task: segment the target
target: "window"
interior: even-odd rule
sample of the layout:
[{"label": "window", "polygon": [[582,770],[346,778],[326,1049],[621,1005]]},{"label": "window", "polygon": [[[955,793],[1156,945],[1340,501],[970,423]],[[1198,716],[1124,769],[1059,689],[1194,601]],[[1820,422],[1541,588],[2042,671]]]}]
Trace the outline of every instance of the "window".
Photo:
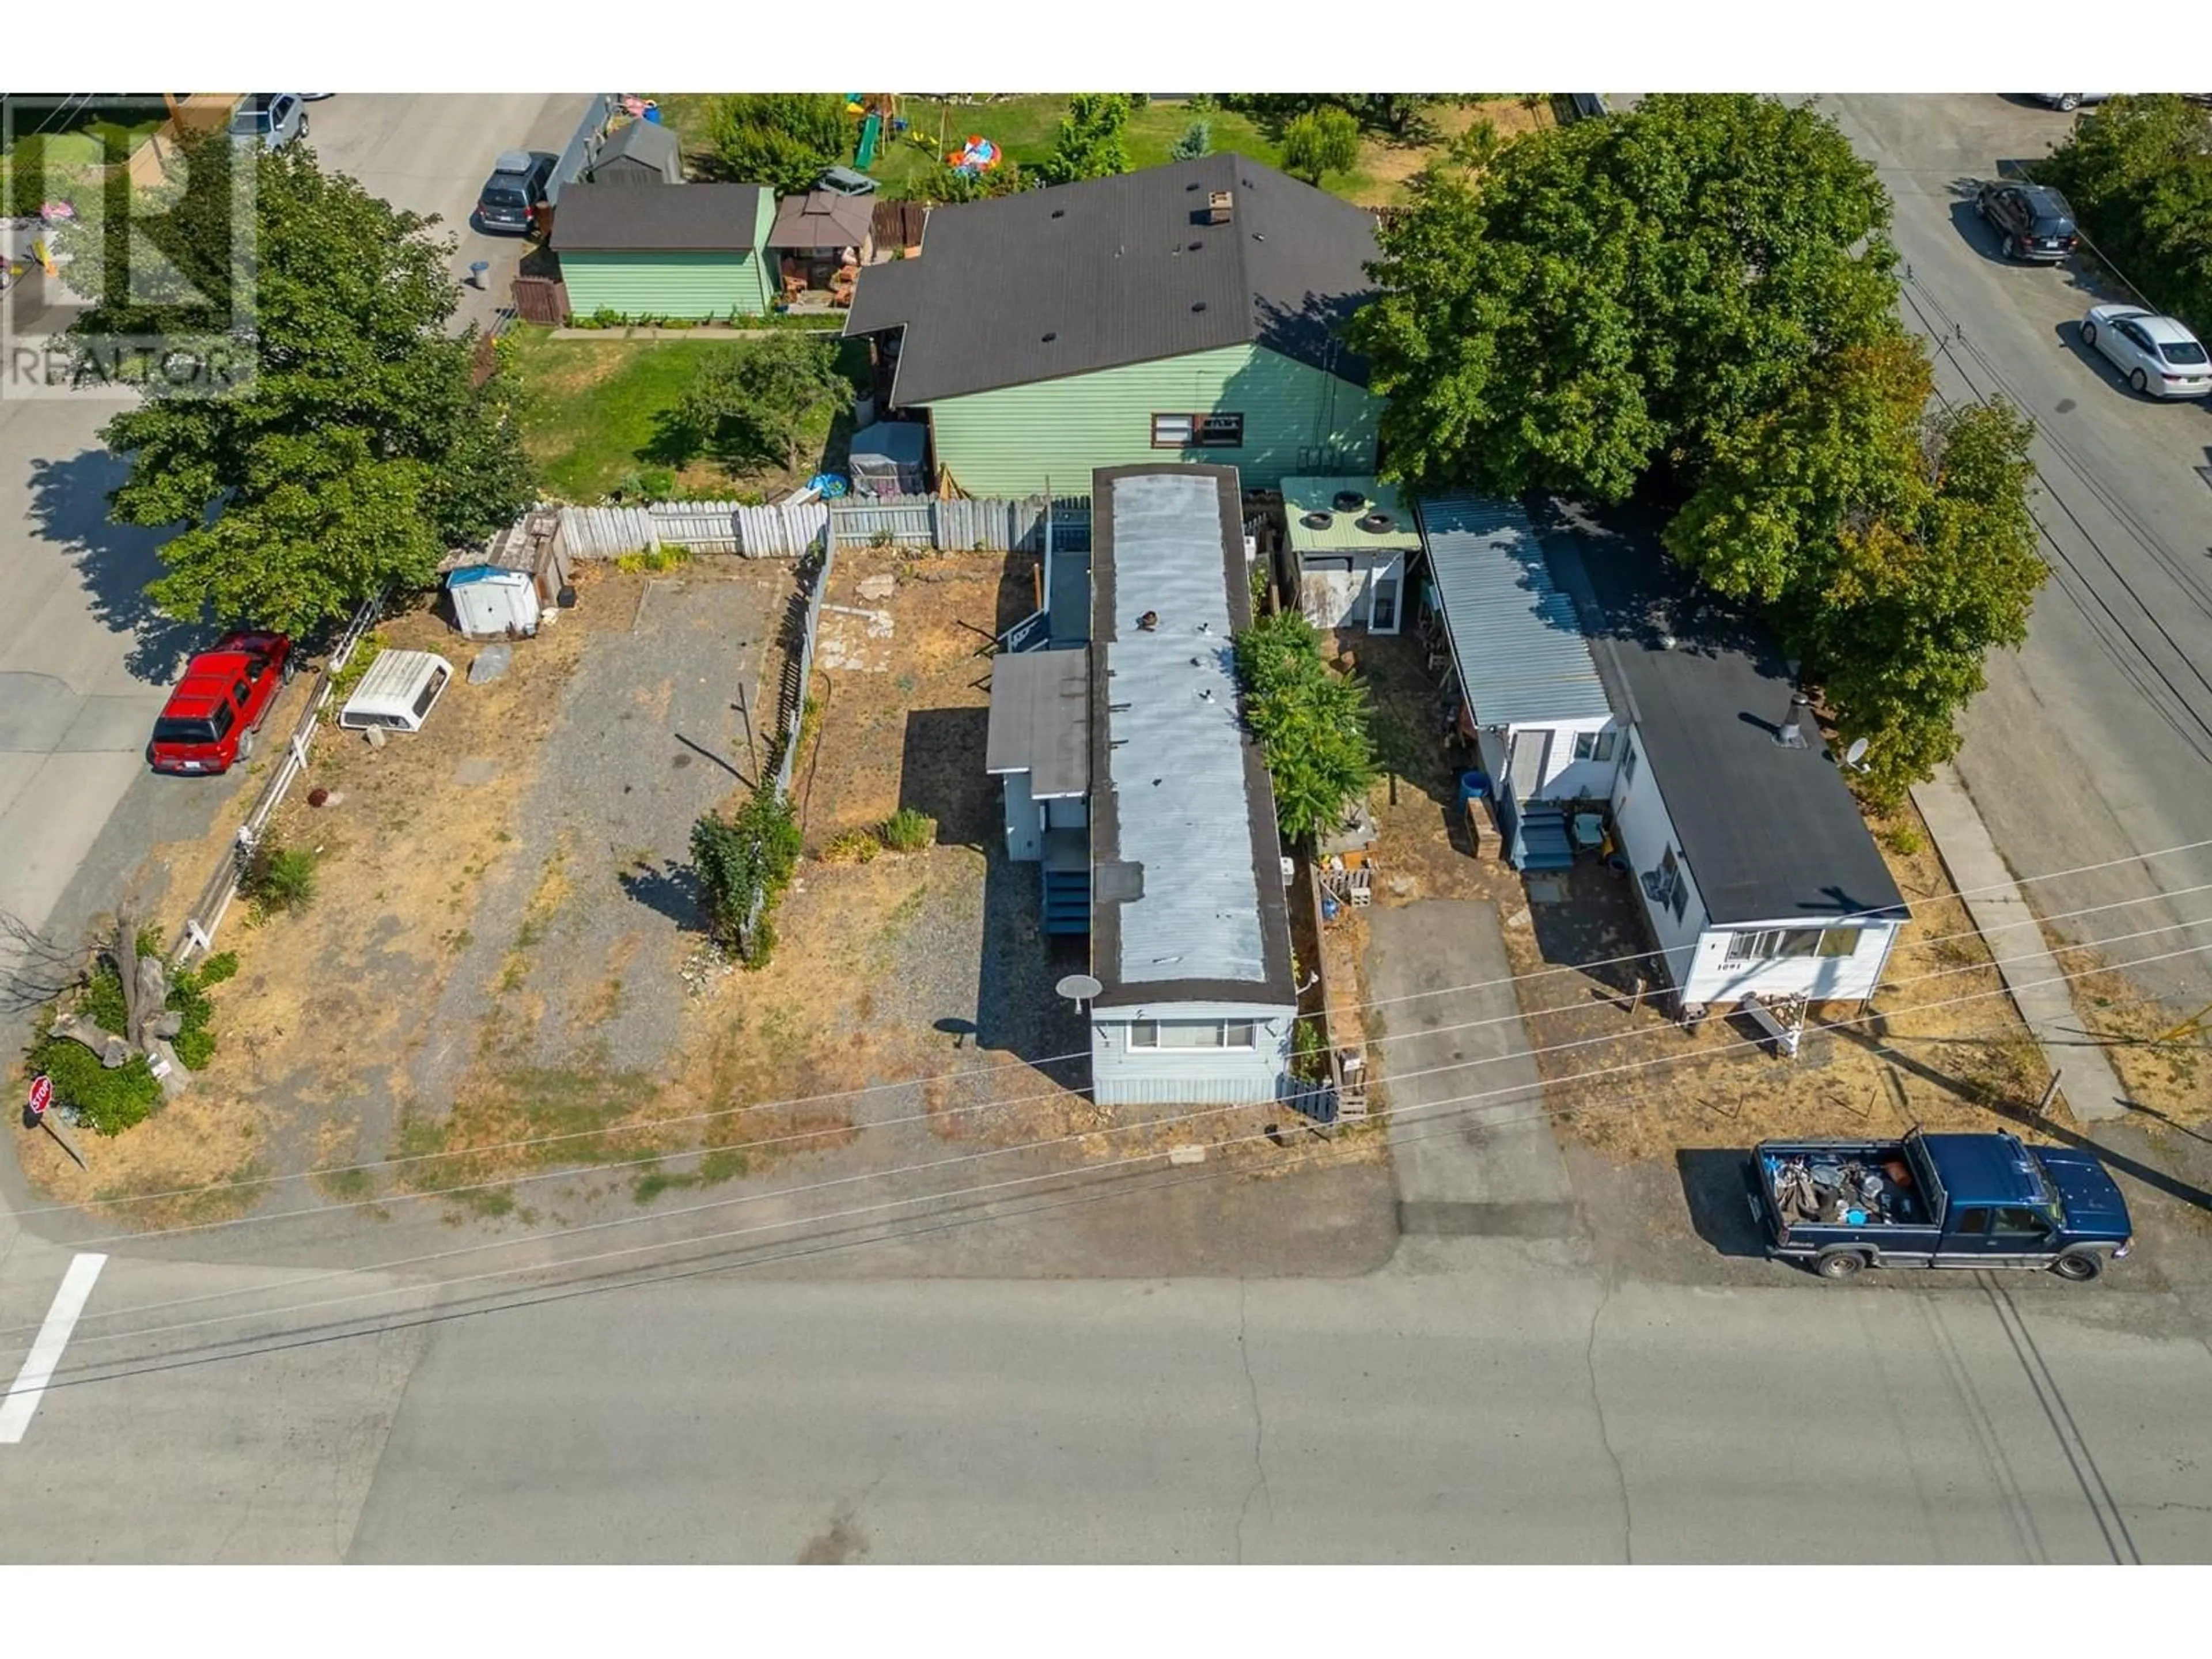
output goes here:
[{"label": "window", "polygon": [[1397,631],[1399,580],[1395,576],[1379,578],[1375,584],[1369,625],[1371,632],[1390,634]]},{"label": "window", "polygon": [[2000,1207],[1995,1211],[1990,1231],[1992,1236],[2023,1240],[2041,1238],[2049,1230],[2048,1219],[2041,1211],[2027,1207]]},{"label": "window", "polygon": [[1216,413],[1156,413],[1152,416],[1152,447],[1180,449],[1195,447],[1243,447],[1245,416],[1242,412]]},{"label": "window", "polygon": [[1990,1212],[1986,1207],[1961,1208],[1957,1213],[1952,1231],[1955,1236],[1978,1237],[1985,1236]]},{"label": "window", "polygon": [[1638,753],[1632,740],[1626,747],[1623,759],[1621,773],[1621,783],[1624,790],[1632,783],[1636,774],[1638,758]]},{"label": "window", "polygon": [[434,669],[423,690],[416,700],[412,710],[415,718],[418,722],[424,717],[446,682],[447,675],[443,668]]},{"label": "window", "polygon": [[1861,931],[1857,928],[1804,929],[1771,929],[1731,934],[1726,961],[1731,964],[1752,961],[1811,957],[1843,957],[1855,953]]},{"label": "window", "polygon": [[1574,758],[1578,761],[1610,762],[1613,757],[1618,733],[1609,731],[1578,733],[1575,740]]},{"label": "window", "polygon": [[1181,1021],[1141,1020],[1130,1023],[1127,1042],[1130,1048],[1152,1050],[1231,1049],[1255,1049],[1257,1023],[1249,1020],[1191,1020]]}]

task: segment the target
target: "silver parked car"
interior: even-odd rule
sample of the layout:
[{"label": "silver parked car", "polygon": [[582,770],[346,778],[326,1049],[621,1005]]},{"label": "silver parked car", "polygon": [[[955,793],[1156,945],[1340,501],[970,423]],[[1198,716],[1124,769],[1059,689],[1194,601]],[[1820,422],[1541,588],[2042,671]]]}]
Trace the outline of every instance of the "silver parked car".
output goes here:
[{"label": "silver parked car", "polygon": [[2212,391],[2212,363],[2203,345],[2179,321],[2138,307],[2109,302],[2091,307],[2080,325],[2081,339],[2110,361],[2139,394],[2166,398],[2200,397]]},{"label": "silver parked car", "polygon": [[309,124],[303,95],[297,94],[247,94],[233,114],[230,131],[234,141],[242,143],[254,143],[270,149],[280,149],[307,135]]},{"label": "silver parked car", "polygon": [[2107,100],[2113,94],[2071,93],[2029,94],[2045,104],[2063,112],[2070,112],[2084,106],[2100,104]]}]

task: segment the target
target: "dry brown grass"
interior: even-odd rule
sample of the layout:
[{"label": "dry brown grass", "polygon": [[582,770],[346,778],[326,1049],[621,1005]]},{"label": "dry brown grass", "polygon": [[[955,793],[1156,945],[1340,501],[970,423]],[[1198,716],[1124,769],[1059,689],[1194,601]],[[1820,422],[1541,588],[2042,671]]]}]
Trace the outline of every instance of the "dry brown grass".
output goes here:
[{"label": "dry brown grass", "polygon": [[[240,957],[239,976],[216,990],[217,1050],[190,1092],[130,1133],[112,1139],[80,1136],[93,1167],[88,1174],[40,1144],[27,1152],[25,1170],[53,1199],[71,1203],[225,1181],[302,1122],[318,1138],[331,1118],[345,1118],[368,1077],[396,1077],[467,935],[485,874],[508,853],[510,820],[532,778],[538,746],[556,715],[559,689],[593,632],[627,626],[640,579],[587,565],[576,576],[583,602],[538,639],[519,647],[508,673],[487,685],[452,684],[424,732],[374,749],[331,726],[319,734],[307,774],[295,784],[270,828],[279,843],[319,850],[316,899],[306,910],[257,924],[234,902],[217,943]],[[169,910],[179,912],[228,848],[251,793],[245,792],[198,844],[161,850],[178,874],[168,883]],[[464,667],[470,651],[427,606],[390,618],[380,626],[391,648],[435,649]],[[402,957],[410,994],[404,999],[377,994],[368,963],[374,955],[388,974],[392,952]],[[454,768],[468,757],[497,757],[497,774],[485,784],[459,785]],[[307,805],[315,786],[332,792],[323,809]],[[131,1215],[153,1225],[155,1206],[141,1206]]]},{"label": "dry brown grass", "polygon": [[2170,1012],[2144,994],[2094,947],[2069,945],[2046,926],[2045,937],[2064,972],[2075,976],[2071,988],[2074,1006],[2085,1032],[2105,1043],[2104,1051],[2130,1100],[2158,1116],[2190,1126],[2212,1122],[2212,1037],[2201,1034],[2159,1042],[2178,1024]]},{"label": "dry brown grass", "polygon": [[1465,132],[1480,121],[1488,121],[1503,139],[1515,137],[1556,125],[1549,100],[1542,94],[1489,98],[1468,106],[1447,105],[1423,112],[1437,136],[1417,143],[1395,143],[1374,134],[1363,137],[1355,171],[1373,179],[1379,188],[1370,205],[1389,205],[1407,199],[1406,184],[1432,160],[1444,143]]}]

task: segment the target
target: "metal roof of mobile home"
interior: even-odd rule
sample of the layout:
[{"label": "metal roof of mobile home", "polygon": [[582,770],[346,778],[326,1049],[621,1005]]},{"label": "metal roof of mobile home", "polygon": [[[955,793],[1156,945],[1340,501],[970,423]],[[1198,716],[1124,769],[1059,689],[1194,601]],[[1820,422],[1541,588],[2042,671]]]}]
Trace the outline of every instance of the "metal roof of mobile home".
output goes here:
[{"label": "metal roof of mobile home", "polygon": [[1431,571],[1465,694],[1478,724],[1493,727],[1607,716],[1612,710],[1593,659],[1583,623],[1571,598],[1556,586],[1534,527],[1523,510],[1512,501],[1455,496],[1421,502],[1416,507]]},{"label": "metal roof of mobile home", "polygon": [[[1235,469],[1207,466],[1102,468],[1093,481],[1092,677],[1093,968],[1105,1006],[1188,1000],[1292,1002],[1287,918],[1272,793],[1258,749],[1243,724],[1233,670],[1232,635],[1250,623],[1250,596]],[[1157,614],[1155,629],[1139,626],[1146,612]]]}]

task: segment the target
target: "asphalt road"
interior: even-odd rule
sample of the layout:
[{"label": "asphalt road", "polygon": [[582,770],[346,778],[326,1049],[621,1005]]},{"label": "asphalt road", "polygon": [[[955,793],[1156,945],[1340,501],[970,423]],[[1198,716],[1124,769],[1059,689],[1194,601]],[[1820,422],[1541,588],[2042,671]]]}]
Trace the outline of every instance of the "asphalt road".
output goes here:
[{"label": "asphalt road", "polygon": [[[2092,302],[2134,297],[2079,266],[2026,267],[2006,263],[1971,210],[1973,185],[2010,163],[2033,163],[2065,135],[2072,118],[2006,96],[1821,98],[1896,198],[1894,236],[1905,264],[1905,321],[1938,343],[1938,386],[1947,398],[2004,395],[2037,420],[2041,519],[2054,577],[2038,603],[2026,648],[1990,659],[1988,690],[1966,711],[1959,772],[2014,873],[2030,877],[2212,839],[2212,405],[2138,398],[2076,337],[2077,320]],[[2033,901],[2047,914],[2212,884],[2212,847],[2030,888]],[[2203,893],[2087,918],[2083,938],[2212,916]],[[2212,975],[2198,957],[2138,969],[2142,984],[2184,1012],[2212,998]],[[2212,940],[2212,927],[2160,935],[2160,950]]]},{"label": "asphalt road", "polygon": [[[0,1447],[0,1555],[12,1560],[428,1561],[2203,1561],[2212,1556],[2212,1486],[2193,1425],[2212,1364],[2194,1335],[2112,1329],[2124,1292],[1954,1280],[1832,1287],[1783,1270],[1758,1291],[1616,1283],[1501,1239],[1423,1240],[1418,1259],[1358,1279],[821,1284],[706,1277],[423,1322],[426,1292],[368,1281],[293,1285],[278,1273],[113,1261],[24,1440]],[[236,1289],[257,1309],[373,1289],[401,1316],[364,1335],[313,1325],[327,1310],[221,1330],[263,1339],[229,1357],[198,1348],[214,1327],[137,1344],[102,1340],[121,1328],[238,1311],[237,1301],[131,1313],[133,1308]],[[8,1371],[65,1263],[20,1249],[0,1293]]]}]

